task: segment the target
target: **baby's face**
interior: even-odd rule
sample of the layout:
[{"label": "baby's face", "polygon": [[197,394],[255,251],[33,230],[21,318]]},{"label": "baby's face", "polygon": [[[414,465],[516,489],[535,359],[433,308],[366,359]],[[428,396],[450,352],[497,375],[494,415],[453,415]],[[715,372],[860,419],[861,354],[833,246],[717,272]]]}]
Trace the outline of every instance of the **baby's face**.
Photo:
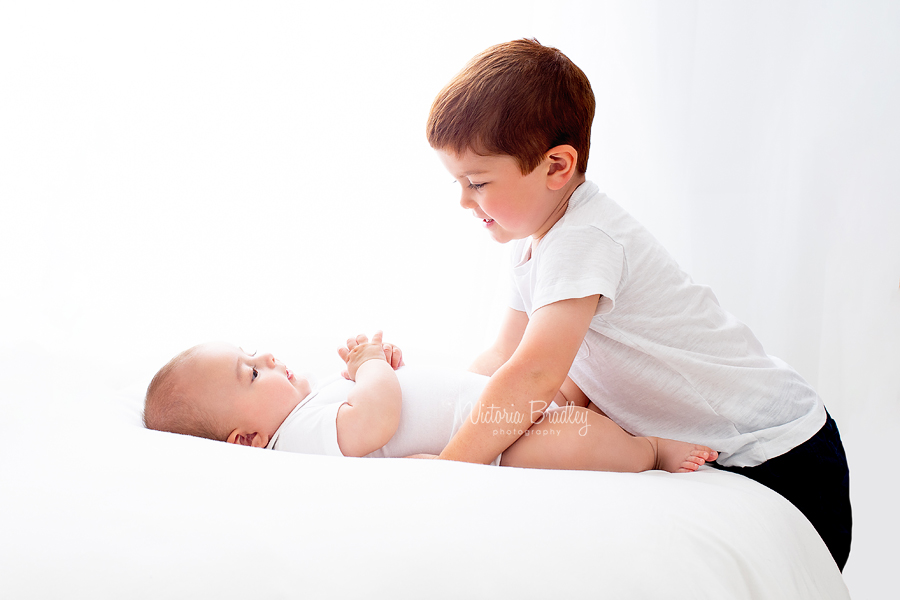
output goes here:
[{"label": "baby's face", "polygon": [[270,354],[249,354],[235,346],[223,343],[203,344],[194,356],[189,375],[191,386],[195,386],[204,409],[231,430],[244,432],[249,438],[238,442],[264,446],[298,403],[311,393],[310,383],[306,378],[295,374]]}]

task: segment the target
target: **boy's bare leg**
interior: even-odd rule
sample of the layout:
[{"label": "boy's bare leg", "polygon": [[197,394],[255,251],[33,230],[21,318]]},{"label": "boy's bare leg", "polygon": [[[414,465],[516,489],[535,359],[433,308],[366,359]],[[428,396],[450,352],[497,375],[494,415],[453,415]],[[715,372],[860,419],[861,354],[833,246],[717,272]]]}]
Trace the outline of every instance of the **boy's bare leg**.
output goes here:
[{"label": "boy's bare leg", "polygon": [[567,406],[546,411],[541,422],[534,425],[501,455],[501,465],[532,468],[636,472],[657,469],[673,472],[692,472],[707,461],[715,460],[717,453],[706,446],[653,437],[636,437],[629,434],[605,416],[580,406]]}]

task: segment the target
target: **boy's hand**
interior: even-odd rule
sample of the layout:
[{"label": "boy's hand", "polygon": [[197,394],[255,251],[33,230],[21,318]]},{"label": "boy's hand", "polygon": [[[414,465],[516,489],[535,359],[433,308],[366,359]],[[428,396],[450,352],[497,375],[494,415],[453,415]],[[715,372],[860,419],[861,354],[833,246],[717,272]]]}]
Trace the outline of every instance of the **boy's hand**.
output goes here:
[{"label": "boy's hand", "polygon": [[382,332],[377,330],[370,343],[366,335],[362,334],[347,340],[347,347],[338,349],[339,355],[347,365],[347,369],[341,373],[344,378],[355,381],[358,368],[365,362],[369,360],[385,360],[395,370],[403,365],[401,350],[396,346],[382,342]]}]

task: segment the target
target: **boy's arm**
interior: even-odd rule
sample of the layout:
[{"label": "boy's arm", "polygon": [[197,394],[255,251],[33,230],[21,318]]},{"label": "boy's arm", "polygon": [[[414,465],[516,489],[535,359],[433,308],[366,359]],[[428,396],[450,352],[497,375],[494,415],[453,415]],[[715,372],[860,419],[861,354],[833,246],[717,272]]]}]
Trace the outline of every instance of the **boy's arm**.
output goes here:
[{"label": "boy's arm", "polygon": [[347,402],[338,409],[337,426],[338,444],[344,456],[362,457],[384,446],[395,433],[399,425],[402,400],[400,385],[391,363],[387,362],[382,342],[382,332],[374,334],[371,344],[364,335],[350,341],[347,348],[340,349],[339,353],[347,364],[347,376],[357,384],[349,391]]},{"label": "boy's arm", "polygon": [[[493,375],[499,367],[506,363],[515,351],[521,340],[528,324],[527,313],[510,308],[506,309],[498,336],[493,345],[476,358],[470,366],[469,371],[488,376]],[[567,375],[554,399],[558,406],[572,405],[586,407],[591,403],[588,398]]]},{"label": "boy's arm", "polygon": [[510,359],[522,339],[529,321],[527,313],[510,308],[507,308],[502,321],[500,330],[494,344],[477,357],[469,367],[469,371],[488,376],[492,376],[497,370]]},{"label": "boy's arm", "polygon": [[[512,355],[492,376],[470,416],[441,453],[440,458],[445,459],[487,464],[505,450],[535,422],[560,390],[594,315],[600,295],[594,295],[585,298],[564,300],[542,307],[533,313],[520,342]],[[514,422],[517,415],[520,422]]]}]

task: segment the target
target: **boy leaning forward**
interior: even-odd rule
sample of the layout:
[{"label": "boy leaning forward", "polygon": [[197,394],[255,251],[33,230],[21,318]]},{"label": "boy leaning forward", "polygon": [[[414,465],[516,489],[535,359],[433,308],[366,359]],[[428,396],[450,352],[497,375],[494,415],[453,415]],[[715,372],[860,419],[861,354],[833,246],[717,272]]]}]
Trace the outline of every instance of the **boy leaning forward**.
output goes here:
[{"label": "boy leaning forward", "polygon": [[439,458],[487,464],[517,440],[521,427],[502,428],[474,417],[479,414],[526,414],[535,422],[560,388],[573,382],[602,411],[632,435],[692,440],[720,451],[716,466],[750,477],[783,495],[803,512],[818,531],[842,570],[849,554],[851,523],[848,467],[837,427],[815,390],[789,365],[767,354],[750,329],[722,308],[709,287],[695,284],[651,234],[585,177],[595,103],[590,83],[582,71],[563,54],[534,40],[520,40],[494,46],[474,58],[436,97],[427,124],[427,139],[461,189],[460,202],[499,243],[511,242],[511,297],[496,340],[469,369],[491,377],[472,413]]}]

